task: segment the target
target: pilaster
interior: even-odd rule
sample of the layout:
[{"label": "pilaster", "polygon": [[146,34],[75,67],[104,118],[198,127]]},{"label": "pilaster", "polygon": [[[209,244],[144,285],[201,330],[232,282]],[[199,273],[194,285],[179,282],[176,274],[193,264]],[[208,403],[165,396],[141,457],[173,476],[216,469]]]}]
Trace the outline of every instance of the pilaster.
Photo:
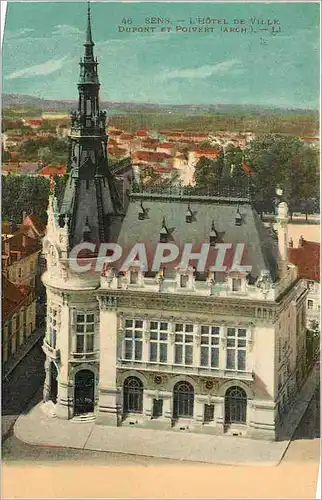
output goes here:
[{"label": "pilaster", "polygon": [[99,393],[97,423],[101,424],[117,426],[121,418],[120,397],[120,393],[116,385],[117,345],[119,322],[117,311],[114,303],[110,300],[110,297],[100,297],[100,320],[99,331],[100,343]]}]

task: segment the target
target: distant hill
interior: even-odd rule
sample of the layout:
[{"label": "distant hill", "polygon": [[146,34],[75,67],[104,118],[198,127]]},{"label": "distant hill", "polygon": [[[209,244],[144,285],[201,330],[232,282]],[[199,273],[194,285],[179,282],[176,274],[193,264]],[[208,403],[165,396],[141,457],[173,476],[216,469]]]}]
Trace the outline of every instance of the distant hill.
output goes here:
[{"label": "distant hill", "polygon": [[[219,114],[228,114],[243,115],[247,114],[256,115],[304,115],[314,115],[318,116],[318,110],[292,109],[254,105],[221,104],[209,105],[169,105],[145,103],[134,103],[103,101],[100,107],[111,111],[116,114],[129,113],[136,113],[142,111],[150,112],[169,113],[191,115],[205,115],[214,113]],[[77,100],[48,100],[28,95],[18,94],[2,94],[2,105],[3,109],[14,108],[36,108],[43,111],[68,111],[75,108],[77,104]]]}]

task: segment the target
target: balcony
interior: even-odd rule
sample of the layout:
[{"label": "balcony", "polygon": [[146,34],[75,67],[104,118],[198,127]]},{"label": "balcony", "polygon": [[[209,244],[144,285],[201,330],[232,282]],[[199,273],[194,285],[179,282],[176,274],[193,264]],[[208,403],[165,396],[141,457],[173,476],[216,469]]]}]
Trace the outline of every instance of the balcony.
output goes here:
[{"label": "balcony", "polygon": [[136,369],[149,372],[161,372],[173,374],[196,375],[213,378],[234,379],[253,381],[254,377],[252,372],[224,369],[205,367],[162,363],[156,363],[150,362],[119,359],[117,364],[117,368]]},{"label": "balcony", "polygon": [[99,360],[99,351],[95,351],[91,352],[83,353],[78,353],[74,352],[70,354],[70,359],[68,360],[72,363],[79,362],[94,362]]},{"label": "balcony", "polygon": [[45,354],[47,356],[56,361],[58,361],[60,358],[60,350],[52,347],[48,344],[46,340],[44,339],[42,347],[43,351]]}]

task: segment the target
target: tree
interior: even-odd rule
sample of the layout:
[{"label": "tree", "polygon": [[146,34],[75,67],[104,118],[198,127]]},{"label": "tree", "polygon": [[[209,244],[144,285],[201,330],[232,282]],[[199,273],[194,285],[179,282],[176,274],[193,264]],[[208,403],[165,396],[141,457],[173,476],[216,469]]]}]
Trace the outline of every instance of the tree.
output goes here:
[{"label": "tree", "polygon": [[2,148],[2,161],[5,162],[9,161],[11,160],[11,156],[10,152]]},{"label": "tree", "polygon": [[318,156],[316,151],[303,144],[298,138],[290,136],[285,136],[273,134],[274,135],[265,135],[253,140],[245,150],[246,163],[252,168],[254,175],[252,178],[255,196],[255,202],[260,212],[267,210],[271,211],[274,202],[276,186],[280,186],[283,191],[283,198],[288,204],[291,217],[295,209],[299,202],[309,198],[314,194],[318,192]]},{"label": "tree", "polygon": [[48,204],[49,190],[49,180],[43,177],[25,176],[17,176],[9,175],[2,178],[2,215],[4,220],[11,220],[20,223],[23,211],[30,213],[34,213],[45,221],[46,218],[46,212]]},{"label": "tree", "polygon": [[226,178],[243,176],[243,171],[241,168],[241,164],[243,160],[243,152],[240,147],[236,147],[231,144],[225,148],[224,155],[224,160],[223,177]]},{"label": "tree", "polygon": [[217,165],[216,161],[210,159],[202,156],[197,163],[195,167],[194,178],[196,187],[204,189],[210,189],[218,184],[221,176],[221,172],[220,170],[221,164],[221,160]]},{"label": "tree", "polygon": [[40,160],[45,164],[47,165],[50,162],[51,158],[51,151],[49,147],[47,146],[45,147],[40,147],[38,150],[37,155]]},{"label": "tree", "polygon": [[32,161],[36,161],[39,159],[39,155],[44,155],[49,164],[61,163],[65,162],[68,155],[69,144],[66,138],[49,137],[45,138],[28,139],[24,141],[20,144],[19,152],[24,159]]}]

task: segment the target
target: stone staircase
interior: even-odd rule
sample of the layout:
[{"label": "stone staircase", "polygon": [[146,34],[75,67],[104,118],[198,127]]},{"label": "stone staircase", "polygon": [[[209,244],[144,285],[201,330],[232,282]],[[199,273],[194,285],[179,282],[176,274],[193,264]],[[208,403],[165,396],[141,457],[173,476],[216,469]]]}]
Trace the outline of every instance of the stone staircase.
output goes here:
[{"label": "stone staircase", "polygon": [[77,415],[72,418],[71,421],[73,423],[90,423],[95,421],[96,417],[95,413],[85,413],[83,414]]}]

